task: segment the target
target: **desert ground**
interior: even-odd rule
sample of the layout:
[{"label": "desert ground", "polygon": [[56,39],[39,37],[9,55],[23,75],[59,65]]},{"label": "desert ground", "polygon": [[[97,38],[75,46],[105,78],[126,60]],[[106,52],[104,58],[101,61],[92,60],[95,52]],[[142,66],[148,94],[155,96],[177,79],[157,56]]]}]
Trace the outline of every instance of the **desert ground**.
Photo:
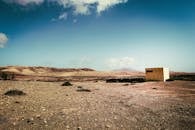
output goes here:
[{"label": "desert ground", "polygon": [[[179,73],[173,73],[170,81],[166,82],[133,82],[128,79],[144,78],[144,72],[130,71],[101,72],[86,68],[80,69],[62,69],[43,67],[31,67],[10,66],[6,67],[0,67],[0,130],[29,130],[33,129],[40,130],[109,130],[157,130],[195,130],[195,74]],[[128,82],[106,82],[111,79],[124,79]],[[17,93],[11,90],[18,90]]]},{"label": "desert ground", "polygon": [[[0,129],[4,130],[15,129],[19,130],[37,129],[44,130],[42,129],[61,130],[105,130],[118,130],[145,129],[143,130],[152,129],[189,130],[195,129],[195,81],[182,81],[160,82],[129,83],[108,83],[101,81],[71,82],[73,86],[62,86],[63,82],[51,82],[29,81],[2,81],[0,83]],[[9,90],[14,90],[13,89],[22,90],[26,95],[10,96],[4,94]],[[89,90],[87,91],[81,91],[83,90]]]}]

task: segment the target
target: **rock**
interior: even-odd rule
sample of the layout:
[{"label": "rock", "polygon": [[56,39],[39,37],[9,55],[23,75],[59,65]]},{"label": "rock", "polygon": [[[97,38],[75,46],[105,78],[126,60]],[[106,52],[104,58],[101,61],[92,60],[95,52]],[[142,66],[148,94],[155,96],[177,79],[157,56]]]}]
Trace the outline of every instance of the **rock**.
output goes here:
[{"label": "rock", "polygon": [[44,123],[47,124],[47,120],[45,119],[44,118]]},{"label": "rock", "polygon": [[15,126],[16,124],[16,122],[11,123]]},{"label": "rock", "polygon": [[35,119],[33,117],[29,119],[32,121]]},{"label": "rock", "polygon": [[28,119],[25,121],[29,124],[34,124],[32,121],[34,120]]},{"label": "rock", "polygon": [[15,101],[16,105],[17,104],[21,103],[19,101]]},{"label": "rock", "polygon": [[112,127],[111,126],[107,124],[105,127],[108,128]]},{"label": "rock", "polygon": [[78,127],[77,130],[82,130],[82,128],[80,127]]},{"label": "rock", "polygon": [[41,115],[37,114],[39,115],[35,115],[37,116],[35,117],[40,119]]}]

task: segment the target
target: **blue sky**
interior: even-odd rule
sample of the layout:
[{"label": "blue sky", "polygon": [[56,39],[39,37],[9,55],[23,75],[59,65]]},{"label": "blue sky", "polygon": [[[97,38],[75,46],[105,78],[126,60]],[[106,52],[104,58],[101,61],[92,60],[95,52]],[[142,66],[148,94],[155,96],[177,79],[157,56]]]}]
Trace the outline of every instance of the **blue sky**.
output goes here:
[{"label": "blue sky", "polygon": [[178,71],[195,72],[195,55],[194,51],[195,45],[195,0],[0,0],[0,66],[12,65],[33,66],[41,66],[64,67],[73,68],[87,67],[99,70],[110,70],[122,68],[132,68],[138,70],[144,70],[145,67],[160,67],[158,66],[168,67],[174,71]]}]

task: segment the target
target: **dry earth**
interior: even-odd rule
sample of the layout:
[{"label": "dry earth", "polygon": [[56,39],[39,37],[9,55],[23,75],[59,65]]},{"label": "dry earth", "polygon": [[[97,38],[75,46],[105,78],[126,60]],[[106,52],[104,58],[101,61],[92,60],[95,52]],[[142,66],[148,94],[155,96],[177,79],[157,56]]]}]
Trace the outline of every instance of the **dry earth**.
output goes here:
[{"label": "dry earth", "polygon": [[[36,129],[45,130],[43,129],[58,130],[64,130],[68,129],[73,130],[102,130],[107,129],[112,130],[151,129],[156,130],[156,129],[187,130],[191,130],[195,129],[195,81],[186,81],[158,82],[149,82],[132,84],[116,83],[105,83],[104,81],[96,82],[71,82],[74,86],[61,86],[62,82],[15,81],[0,81],[0,130],[18,129],[23,130]],[[7,96],[3,94],[12,89],[16,89],[21,90],[26,93],[26,95],[20,96]],[[78,86],[92,91],[90,92],[86,92],[78,91]]]}]

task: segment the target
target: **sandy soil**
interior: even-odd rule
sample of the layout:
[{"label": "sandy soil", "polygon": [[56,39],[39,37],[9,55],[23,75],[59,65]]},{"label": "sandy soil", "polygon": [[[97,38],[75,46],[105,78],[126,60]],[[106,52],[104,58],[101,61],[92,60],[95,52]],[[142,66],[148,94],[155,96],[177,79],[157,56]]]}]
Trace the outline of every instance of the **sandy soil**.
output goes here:
[{"label": "sandy soil", "polygon": [[[149,82],[133,84],[116,83],[94,82],[71,82],[74,86],[61,86],[62,82],[14,81],[0,81],[0,129],[4,130],[15,129],[27,129],[25,130],[34,129],[39,129],[64,130],[68,129],[73,130],[102,130],[106,129],[113,130],[150,129],[155,129],[191,130],[195,129],[195,81],[175,81],[163,83],[164,82]],[[3,94],[10,89],[19,89],[27,94],[23,96],[7,96]],[[78,91],[78,86],[92,91],[90,92],[84,92]]]}]

